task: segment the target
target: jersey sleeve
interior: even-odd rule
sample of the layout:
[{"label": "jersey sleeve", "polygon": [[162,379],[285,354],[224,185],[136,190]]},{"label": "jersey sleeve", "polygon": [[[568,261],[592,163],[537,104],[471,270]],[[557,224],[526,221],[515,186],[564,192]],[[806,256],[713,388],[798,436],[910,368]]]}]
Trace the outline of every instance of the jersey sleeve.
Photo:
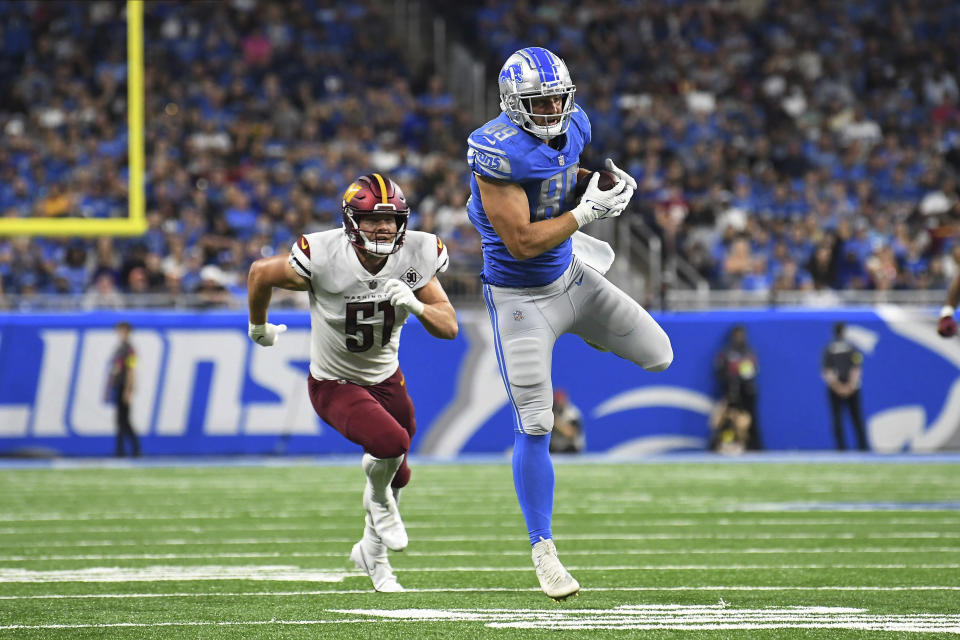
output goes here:
[{"label": "jersey sleeve", "polygon": [[310,242],[305,235],[301,235],[296,242],[292,246],[289,258],[289,264],[298,274],[307,279],[311,279],[312,275],[311,247]]},{"label": "jersey sleeve", "polygon": [[478,175],[500,180],[513,181],[516,169],[515,162],[511,162],[510,154],[498,144],[495,138],[475,132],[468,139],[467,162],[471,170]]},{"label": "jersey sleeve", "polygon": [[447,247],[438,236],[435,236],[436,242],[436,260],[435,264],[434,275],[438,273],[446,271],[449,264],[449,257]]},{"label": "jersey sleeve", "polygon": [[424,287],[439,273],[444,271],[448,268],[449,258],[447,247],[438,236],[426,232],[416,237],[417,249],[417,256],[412,268],[408,273],[406,280],[410,287],[415,291]]}]

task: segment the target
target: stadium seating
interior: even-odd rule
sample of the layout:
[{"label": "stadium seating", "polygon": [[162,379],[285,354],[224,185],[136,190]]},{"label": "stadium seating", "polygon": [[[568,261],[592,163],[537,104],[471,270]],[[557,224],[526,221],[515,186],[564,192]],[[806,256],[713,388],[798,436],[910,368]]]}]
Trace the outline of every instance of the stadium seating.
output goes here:
[{"label": "stadium seating", "polygon": [[[581,164],[596,167],[610,154],[640,182],[635,215],[661,238],[666,257],[688,262],[715,290],[782,291],[817,289],[941,289],[955,272],[953,228],[960,218],[960,90],[950,61],[956,61],[960,6],[945,0],[916,3],[824,3],[739,1],[723,3],[519,3],[491,0],[471,9],[445,2],[426,3],[490,70],[524,43],[547,45],[567,60],[577,85],[577,98],[593,122],[593,142]],[[415,227],[439,233],[451,248],[451,294],[474,295],[480,258],[479,239],[466,217],[467,174],[462,142],[472,123],[429,64],[412,65],[383,4],[371,1],[326,7],[326,3],[149,3],[145,6],[147,190],[148,233],[135,239],[0,238],[0,285],[18,307],[30,307],[32,297],[53,293],[75,305],[110,307],[142,301],[163,305],[242,305],[246,268],[256,258],[285,250],[301,231],[337,226],[343,183],[369,167],[393,175],[416,207]],[[0,69],[0,216],[113,217],[126,215],[126,37],[121,5],[109,3],[3,3]]]}]

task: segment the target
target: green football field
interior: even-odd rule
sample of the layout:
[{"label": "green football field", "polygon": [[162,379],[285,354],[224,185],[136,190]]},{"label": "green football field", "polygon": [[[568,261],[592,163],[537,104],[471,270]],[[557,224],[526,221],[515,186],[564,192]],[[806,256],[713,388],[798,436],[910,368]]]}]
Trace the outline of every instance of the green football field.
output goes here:
[{"label": "green football field", "polygon": [[727,463],[687,462],[558,464],[554,532],[561,558],[583,587],[580,596],[557,604],[540,593],[507,464],[418,465],[400,504],[411,540],[407,551],[390,555],[404,594],[378,594],[346,558],[362,530],[360,459],[353,466],[326,466],[313,460],[262,465],[190,466],[119,466],[113,465],[0,469],[0,638],[207,638],[558,638],[960,638],[960,463],[804,462]]}]

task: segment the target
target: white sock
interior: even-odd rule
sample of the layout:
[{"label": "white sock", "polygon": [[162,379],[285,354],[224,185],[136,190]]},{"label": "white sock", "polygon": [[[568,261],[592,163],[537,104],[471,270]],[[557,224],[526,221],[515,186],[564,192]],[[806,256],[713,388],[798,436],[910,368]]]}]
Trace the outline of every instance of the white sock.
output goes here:
[{"label": "white sock", "polygon": [[403,461],[404,455],[391,458],[376,458],[369,454],[363,454],[362,465],[372,490],[372,498],[381,504],[388,501],[388,495],[387,491],[396,473]]}]

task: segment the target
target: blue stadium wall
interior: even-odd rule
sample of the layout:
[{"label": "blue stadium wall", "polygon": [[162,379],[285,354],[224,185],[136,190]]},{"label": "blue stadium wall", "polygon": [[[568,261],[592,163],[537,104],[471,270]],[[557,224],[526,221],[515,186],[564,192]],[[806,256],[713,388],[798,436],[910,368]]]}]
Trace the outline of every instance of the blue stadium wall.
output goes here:
[{"label": "blue stadium wall", "polygon": [[[49,452],[74,456],[105,456],[114,452],[113,407],[104,399],[108,365],[115,343],[114,324],[122,318],[135,325],[134,343],[139,358],[132,416],[146,455],[233,454],[349,454],[359,450],[315,416],[306,394],[309,318],[305,312],[273,312],[270,320],[290,325],[276,349],[259,348],[247,339],[245,313],[98,312],[74,314],[0,314],[0,456]],[[708,437],[707,416],[716,394],[711,362],[733,324],[743,323],[758,357],[759,424],[765,448],[779,450],[835,449],[825,387],[820,377],[820,357],[836,320],[848,322],[848,336],[865,353],[863,403],[872,449],[885,452],[960,449],[960,341],[938,338],[933,315],[890,307],[863,311],[753,311],[664,313],[657,316],[673,341],[675,361],[667,372],[650,374],[611,354],[595,351],[574,336],[563,336],[557,343],[553,363],[553,384],[566,390],[585,415],[588,451],[633,455],[706,448]],[[454,341],[433,340],[415,321],[404,327],[400,359],[417,412],[418,429],[413,446],[414,453],[437,456],[506,452],[512,444],[513,419],[494,358],[489,324],[484,311],[461,312],[461,335]]]}]

